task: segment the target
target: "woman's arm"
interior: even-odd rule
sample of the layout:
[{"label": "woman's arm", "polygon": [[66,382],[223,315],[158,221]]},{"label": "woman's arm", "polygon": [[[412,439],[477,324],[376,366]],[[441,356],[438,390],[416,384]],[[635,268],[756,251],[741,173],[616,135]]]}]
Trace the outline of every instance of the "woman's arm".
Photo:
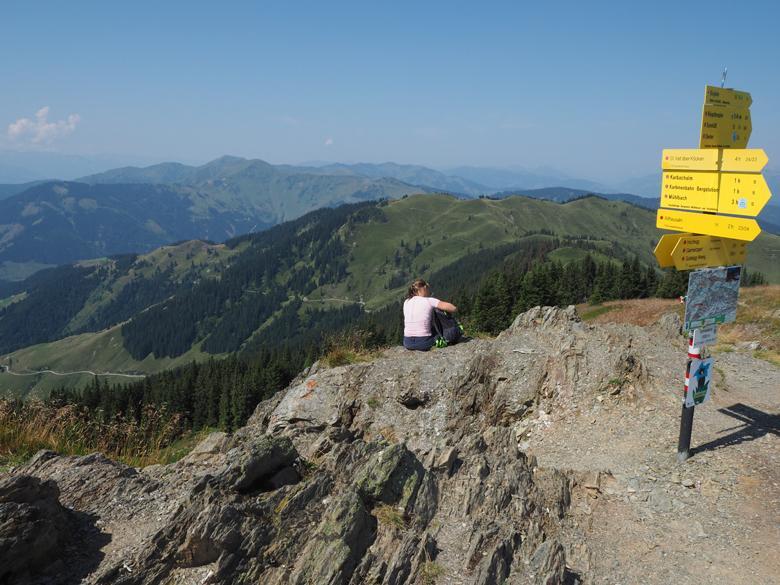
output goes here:
[{"label": "woman's arm", "polygon": [[454,313],[458,310],[456,306],[448,302],[439,300],[436,308],[445,311],[449,313]]}]

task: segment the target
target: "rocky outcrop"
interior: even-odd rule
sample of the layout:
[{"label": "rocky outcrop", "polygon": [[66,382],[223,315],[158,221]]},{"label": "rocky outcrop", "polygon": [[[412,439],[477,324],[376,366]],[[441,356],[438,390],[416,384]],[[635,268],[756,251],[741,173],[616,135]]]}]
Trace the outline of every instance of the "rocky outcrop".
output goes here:
[{"label": "rocky outcrop", "polygon": [[[330,369],[315,366],[301,375],[285,392],[260,405],[247,426],[231,436],[215,433],[179,463],[136,470],[98,456],[62,457],[45,452],[15,472],[14,480],[59,486],[63,505],[96,518],[96,524],[110,541],[101,549],[102,561],[84,577],[86,583],[160,584],[164,583],[377,584],[447,583],[462,584],[563,584],[566,568],[563,525],[568,511],[571,482],[568,473],[542,469],[518,447],[526,424],[560,408],[570,409],[619,380],[626,399],[638,400],[652,379],[640,356],[650,341],[631,326],[594,327],[581,323],[573,309],[537,308],[522,315],[495,340],[477,340],[424,354],[392,348],[373,362]],[[29,538],[36,538],[37,528],[31,523]],[[41,546],[57,546],[44,538]]]}]

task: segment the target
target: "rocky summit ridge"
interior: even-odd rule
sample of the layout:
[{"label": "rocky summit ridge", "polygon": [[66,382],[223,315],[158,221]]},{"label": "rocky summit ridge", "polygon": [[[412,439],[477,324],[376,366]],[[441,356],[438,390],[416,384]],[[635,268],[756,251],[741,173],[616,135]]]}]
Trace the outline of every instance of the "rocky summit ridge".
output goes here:
[{"label": "rocky summit ridge", "polygon": [[44,451],[0,479],[0,583],[94,583],[151,584],[174,583],[361,584],[365,583],[544,584],[589,583],[589,576],[574,569],[588,544],[573,537],[568,520],[573,493],[594,487],[593,478],[576,471],[543,467],[526,451],[528,426],[544,424],[546,413],[576,410],[607,389],[622,400],[636,402],[659,381],[642,357],[665,345],[679,352],[682,347],[677,316],[668,315],[652,328],[610,324],[594,326],[581,322],[574,309],[539,307],[522,314],[495,340],[480,339],[424,354],[393,347],[371,362],[326,369],[318,363],[302,373],[285,391],[259,405],[246,426],[233,434],[213,433],[178,463],[135,469],[95,454],[78,458]]}]

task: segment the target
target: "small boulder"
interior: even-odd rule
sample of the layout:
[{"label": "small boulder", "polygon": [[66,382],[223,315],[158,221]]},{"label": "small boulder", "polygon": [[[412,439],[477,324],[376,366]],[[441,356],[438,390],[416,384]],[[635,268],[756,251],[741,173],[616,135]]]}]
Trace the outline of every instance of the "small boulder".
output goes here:
[{"label": "small boulder", "polygon": [[359,493],[365,500],[398,505],[405,508],[409,505],[413,505],[424,470],[422,465],[412,452],[403,444],[395,444],[374,455],[357,478],[355,484]]}]

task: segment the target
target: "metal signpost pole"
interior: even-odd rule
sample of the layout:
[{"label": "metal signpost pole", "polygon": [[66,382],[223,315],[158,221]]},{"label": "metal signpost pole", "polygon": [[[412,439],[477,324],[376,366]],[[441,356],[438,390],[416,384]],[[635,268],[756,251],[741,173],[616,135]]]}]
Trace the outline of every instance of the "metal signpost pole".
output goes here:
[{"label": "metal signpost pole", "polygon": [[690,330],[688,344],[688,360],[687,358],[682,407],[680,429],[678,443],[678,452],[677,456],[678,462],[684,462],[689,456],[690,447],[695,406],[686,406],[688,393],[693,391],[690,387],[690,372],[691,360],[697,358],[701,358],[701,349],[693,346],[693,331]]}]

